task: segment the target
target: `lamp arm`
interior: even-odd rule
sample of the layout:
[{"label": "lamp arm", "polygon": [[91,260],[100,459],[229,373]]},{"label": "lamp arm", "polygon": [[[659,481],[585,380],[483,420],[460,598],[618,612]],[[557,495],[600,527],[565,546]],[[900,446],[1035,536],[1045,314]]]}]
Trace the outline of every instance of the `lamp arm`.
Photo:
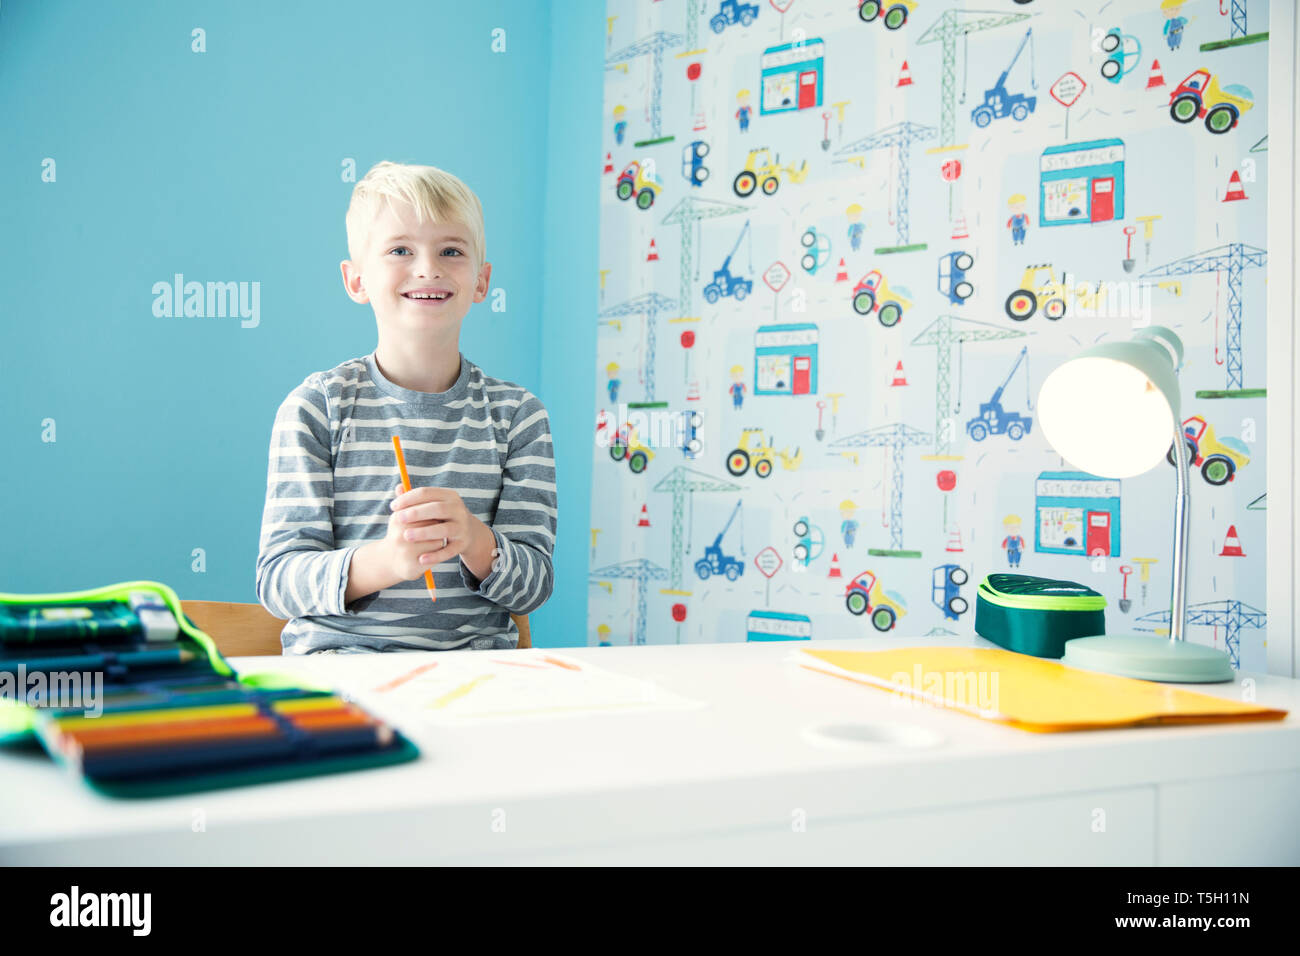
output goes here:
[{"label": "lamp arm", "polygon": [[1188,549],[1189,491],[1190,464],[1186,438],[1180,423],[1175,415],[1175,436],[1173,444],[1176,476],[1176,493],[1171,598],[1170,640],[1175,642],[1184,640],[1186,613],[1186,580]]}]

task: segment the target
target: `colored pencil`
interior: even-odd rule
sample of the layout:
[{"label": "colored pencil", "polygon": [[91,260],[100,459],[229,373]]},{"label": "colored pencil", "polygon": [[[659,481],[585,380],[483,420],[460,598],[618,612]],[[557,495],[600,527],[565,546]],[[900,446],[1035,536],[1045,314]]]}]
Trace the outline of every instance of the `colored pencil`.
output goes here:
[{"label": "colored pencil", "polygon": [[168,648],[126,652],[115,654],[118,662],[134,666],[173,663],[186,663],[198,657],[195,652],[182,648]]},{"label": "colored pencil", "polygon": [[189,741],[181,745],[141,750],[89,752],[68,757],[68,763],[88,777],[103,779],[119,779],[144,776],[158,776],[210,767],[214,769],[223,765],[245,765],[293,757],[298,752],[298,744],[285,735],[244,738],[236,741],[223,740],[204,747]]},{"label": "colored pencil", "polygon": [[[393,434],[392,439],[404,491],[409,492],[412,488],[403,454],[399,436]],[[426,587],[433,601],[437,601],[436,590],[431,568],[426,568],[425,575]]]},{"label": "colored pencil", "polygon": [[[327,691],[303,690],[283,690],[275,692],[275,697],[263,697],[265,693],[246,688],[223,690],[209,690],[201,692],[177,694],[173,696],[161,694],[152,695],[143,694],[125,699],[106,697],[103,707],[103,714],[115,714],[144,709],[161,710],[187,708],[201,704],[212,705],[280,699],[314,698],[333,695]],[[82,712],[80,708],[69,713]]]},{"label": "colored pencil", "polygon": [[228,720],[168,725],[155,725],[105,729],[62,734],[56,740],[58,747],[65,752],[76,749],[84,751],[148,746],[171,742],[195,741],[281,734],[283,730],[279,723],[268,717],[255,716]]},{"label": "colored pencil", "polygon": [[296,718],[292,721],[292,725],[300,729],[313,732],[333,728],[341,728],[351,726],[378,726],[380,722],[375,718],[362,712],[347,713],[303,715]]},{"label": "colored pencil", "polygon": [[94,717],[81,714],[54,718],[54,723],[61,729],[76,730],[86,726],[105,726],[142,724],[188,720],[205,720],[254,715],[260,713],[256,703],[236,703],[221,705],[184,707],[164,710],[149,710]]},{"label": "colored pencil", "polygon": [[[83,654],[70,656],[0,661],[0,671],[16,671],[20,664],[29,671],[74,670],[102,670],[110,664],[110,654]],[[183,649],[128,652],[112,655],[113,662],[131,666],[147,666],[171,663],[185,663],[196,658],[195,652]]]},{"label": "colored pencil", "polygon": [[392,728],[384,725],[372,728],[355,728],[310,735],[305,746],[287,737],[259,737],[233,741],[217,741],[210,745],[187,744],[136,751],[98,751],[68,756],[69,765],[88,776],[98,779],[126,779],[145,776],[162,776],[172,773],[247,766],[285,758],[302,757],[306,758],[350,751],[370,750],[390,745],[394,736]]},{"label": "colored pencil", "polygon": [[275,700],[271,702],[272,709],[278,712],[288,714],[309,711],[330,710],[345,707],[355,707],[357,706],[335,695],[312,699]]},{"label": "colored pencil", "polygon": [[386,747],[392,743],[395,734],[391,727],[383,724],[373,727],[346,729],[315,734],[310,737],[310,747],[317,753],[337,752],[347,750],[371,749]]}]

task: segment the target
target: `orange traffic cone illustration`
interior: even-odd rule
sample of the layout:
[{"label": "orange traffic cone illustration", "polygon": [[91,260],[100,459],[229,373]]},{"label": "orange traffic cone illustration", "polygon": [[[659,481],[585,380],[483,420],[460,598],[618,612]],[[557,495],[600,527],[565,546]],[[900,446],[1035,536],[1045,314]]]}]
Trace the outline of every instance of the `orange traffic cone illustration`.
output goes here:
[{"label": "orange traffic cone illustration", "polygon": [[1238,172],[1234,170],[1231,175],[1227,192],[1222,202],[1243,200],[1248,198],[1244,192],[1240,177]]},{"label": "orange traffic cone illustration", "polygon": [[639,527],[650,527],[648,516],[647,506],[643,504],[640,515],[640,518],[637,525]]},{"label": "orange traffic cone illustration", "polygon": [[947,545],[944,551],[951,552],[963,552],[962,540],[959,527],[954,525]]},{"label": "orange traffic cone illustration", "polygon": [[696,379],[691,381],[688,385],[686,397],[687,401],[700,401],[700,391],[698,379]]},{"label": "orange traffic cone illustration", "polygon": [[833,553],[832,560],[828,574],[828,578],[842,578],[842,573],[837,553]]},{"label": "orange traffic cone illustration", "polygon": [[894,377],[890,387],[905,386],[908,384],[905,378],[902,361],[900,359],[896,365]]},{"label": "orange traffic cone illustration", "polygon": [[908,62],[905,60],[902,65],[896,87],[900,87],[907,86],[912,84]]},{"label": "orange traffic cone illustration", "polygon": [[951,238],[958,239],[969,238],[966,220],[963,214],[953,220]]},{"label": "orange traffic cone illustration", "polygon": [[839,261],[835,282],[844,282],[848,281],[848,274],[847,272],[844,258],[842,257]]},{"label": "orange traffic cone illustration", "polygon": [[614,171],[611,152],[607,152],[604,163],[603,173],[608,174]]},{"label": "orange traffic cone illustration", "polygon": [[652,237],[650,244],[649,252],[646,259],[647,262],[659,260],[655,241]]},{"label": "orange traffic cone illustration", "polygon": [[1148,89],[1164,86],[1165,83],[1160,65],[1157,58],[1153,63],[1146,87]]},{"label": "orange traffic cone illustration", "polygon": [[1223,548],[1220,553],[1220,556],[1245,556],[1238,537],[1235,525],[1230,525],[1225,539]]}]

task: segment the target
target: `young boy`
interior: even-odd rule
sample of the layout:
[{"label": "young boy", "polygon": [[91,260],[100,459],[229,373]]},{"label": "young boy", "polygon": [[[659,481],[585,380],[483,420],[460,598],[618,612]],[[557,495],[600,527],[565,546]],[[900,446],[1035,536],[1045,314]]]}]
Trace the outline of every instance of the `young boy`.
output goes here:
[{"label": "young boy", "polygon": [[[307,377],[280,405],[273,428],[256,581],[258,599],[273,615],[291,619],[281,634],[285,653],[348,652],[515,647],[519,638],[509,613],[527,614],[541,606],[552,592],[557,503],[553,452],[547,411],[535,396],[518,385],[489,377],[459,352],[459,330],[470,305],[488,294],[491,266],[484,260],[484,229],[480,201],[461,180],[437,168],[380,162],[354,188],[346,217],[349,256],[341,265],[345,289],[354,302],[372,304],[378,327],[376,351]],[[413,490],[403,494],[392,438],[400,439]],[[425,569],[434,571],[436,602],[425,587]]]}]

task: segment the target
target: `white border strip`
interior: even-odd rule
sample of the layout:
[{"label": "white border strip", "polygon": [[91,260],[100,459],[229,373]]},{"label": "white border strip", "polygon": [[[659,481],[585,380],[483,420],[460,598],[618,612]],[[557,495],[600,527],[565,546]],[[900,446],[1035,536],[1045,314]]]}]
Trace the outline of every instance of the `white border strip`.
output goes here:
[{"label": "white border strip", "polygon": [[1269,266],[1267,274],[1267,569],[1267,665],[1269,674],[1297,677],[1297,653],[1295,623],[1295,596],[1300,580],[1300,544],[1294,519],[1300,510],[1300,484],[1295,480],[1300,463],[1295,440],[1297,416],[1295,372],[1300,363],[1295,332],[1297,251],[1296,156],[1300,151],[1295,105],[1300,92],[1300,75],[1297,71],[1296,11],[1293,3],[1276,0],[1270,4],[1268,119],[1269,140],[1267,158],[1269,208],[1267,232]]}]

